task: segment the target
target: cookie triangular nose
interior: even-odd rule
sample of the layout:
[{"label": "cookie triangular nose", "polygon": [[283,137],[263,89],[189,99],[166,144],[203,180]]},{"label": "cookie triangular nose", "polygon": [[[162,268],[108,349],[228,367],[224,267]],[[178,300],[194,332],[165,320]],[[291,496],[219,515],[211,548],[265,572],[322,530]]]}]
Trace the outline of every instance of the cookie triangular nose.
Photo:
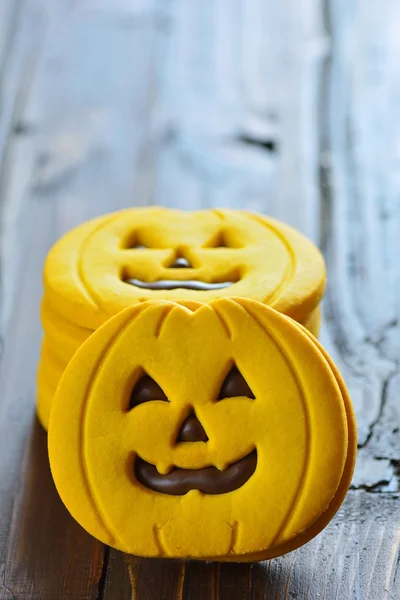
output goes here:
[{"label": "cookie triangular nose", "polygon": [[208,438],[204,429],[202,425],[193,411],[184,421],[178,435],[177,442],[184,442],[208,441]]},{"label": "cookie triangular nose", "polygon": [[175,263],[171,264],[169,268],[192,268],[190,261],[183,257],[179,257],[173,262]]}]

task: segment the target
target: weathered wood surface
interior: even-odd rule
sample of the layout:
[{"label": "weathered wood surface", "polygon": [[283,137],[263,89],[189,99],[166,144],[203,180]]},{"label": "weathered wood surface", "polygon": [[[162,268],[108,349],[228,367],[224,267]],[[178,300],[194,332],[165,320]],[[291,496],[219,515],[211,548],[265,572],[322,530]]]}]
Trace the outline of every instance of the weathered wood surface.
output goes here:
[{"label": "weathered wood surface", "polygon": [[[0,210],[1,287],[0,444],[0,600],[127,599],[311,599],[394,600],[400,597],[400,368],[400,120],[397,109],[400,103],[400,6],[393,0],[379,2],[352,0],[219,1],[37,0],[1,0],[0,5]],[[360,448],[353,488],[336,518],[321,535],[303,548],[275,561],[246,565],[147,560],[122,556],[91,539],[67,514],[53,488],[46,455],[46,437],[34,418],[35,374],[41,333],[38,313],[41,290],[41,269],[47,249],[63,232],[88,217],[125,206],[154,203],[187,208],[231,206],[263,211],[293,223],[322,246],[329,272],[322,339],[343,372],[356,406]]]}]

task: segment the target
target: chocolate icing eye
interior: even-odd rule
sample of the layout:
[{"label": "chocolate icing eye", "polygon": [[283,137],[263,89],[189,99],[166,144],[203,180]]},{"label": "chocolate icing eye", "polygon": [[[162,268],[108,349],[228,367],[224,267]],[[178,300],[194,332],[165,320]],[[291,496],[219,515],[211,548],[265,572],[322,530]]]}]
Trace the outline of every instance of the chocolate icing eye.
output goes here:
[{"label": "chocolate icing eye", "polygon": [[227,248],[234,249],[243,247],[241,242],[237,238],[234,231],[230,230],[220,230],[209,239],[204,245],[205,248],[217,249],[220,248]]},{"label": "chocolate icing eye", "polygon": [[231,246],[230,245],[227,241],[226,237],[222,231],[214,241],[213,248],[228,248]]},{"label": "chocolate icing eye", "polygon": [[168,399],[164,392],[157,382],[148,375],[143,375],[136,383],[132,391],[129,404],[129,410],[143,403],[155,400],[168,401]]},{"label": "chocolate icing eye", "polygon": [[236,366],[234,366],[229,372],[224,381],[221,388],[220,392],[218,396],[218,401],[226,398],[241,396],[247,397],[252,399],[256,399],[248,384]]}]

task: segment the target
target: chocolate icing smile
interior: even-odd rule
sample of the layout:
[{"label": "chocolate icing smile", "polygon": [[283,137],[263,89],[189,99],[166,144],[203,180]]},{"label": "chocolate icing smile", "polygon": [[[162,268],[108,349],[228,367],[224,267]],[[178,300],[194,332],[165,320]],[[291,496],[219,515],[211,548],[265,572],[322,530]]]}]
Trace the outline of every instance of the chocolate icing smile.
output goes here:
[{"label": "chocolate icing smile", "polygon": [[[143,289],[152,290],[165,290],[184,289],[196,291],[209,291],[221,289],[231,286],[235,282],[231,281],[213,282],[210,283],[202,281],[189,279],[187,280],[162,279],[149,282],[133,278],[129,278],[124,281],[129,284]],[[192,265],[190,261],[184,257],[178,256],[168,268],[171,269],[192,269]]]},{"label": "chocolate icing smile", "polygon": [[154,491],[171,495],[184,495],[194,488],[206,494],[221,494],[233,491],[245,484],[255,471],[257,463],[257,453],[254,449],[252,452],[232,464],[226,469],[222,471],[213,466],[196,469],[186,469],[175,467],[169,473],[164,475],[159,473],[154,465],[145,461],[137,455],[134,466],[136,479],[146,487]]},{"label": "chocolate icing smile", "polygon": [[222,289],[233,285],[233,282],[219,282],[211,283],[195,280],[159,280],[151,282],[147,282],[137,279],[126,279],[125,282],[140,288],[150,290],[164,290],[185,289],[197,291],[208,291]]}]

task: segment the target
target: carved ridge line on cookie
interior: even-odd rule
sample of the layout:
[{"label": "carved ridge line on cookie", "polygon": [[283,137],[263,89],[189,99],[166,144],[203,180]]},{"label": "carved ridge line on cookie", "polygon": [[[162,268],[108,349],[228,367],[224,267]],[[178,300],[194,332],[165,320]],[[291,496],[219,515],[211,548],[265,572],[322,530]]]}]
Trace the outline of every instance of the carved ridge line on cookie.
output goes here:
[{"label": "carved ridge line on cookie", "polygon": [[163,531],[166,525],[171,522],[174,521],[174,517],[168,519],[161,524],[159,525],[155,525],[155,528],[153,528],[153,534],[155,529],[156,529],[157,533],[156,543],[157,547],[159,547],[161,551],[161,556],[170,557],[171,555],[169,551],[168,550],[168,546],[163,539]]},{"label": "carved ridge line on cookie", "polygon": [[[317,338],[314,337],[302,324],[295,322],[296,326],[317,346],[332,371],[342,395],[344,408],[346,416],[347,424],[348,443],[347,448],[347,455],[344,467],[341,481],[334,495],[336,495],[340,487],[343,487],[343,478],[347,474],[345,483],[347,490],[351,483],[352,475],[354,471],[357,447],[357,426],[353,407],[351,399],[342,376],[332,359]],[[342,503],[345,498],[343,496]]]},{"label": "carved ridge line on cookie", "polygon": [[153,535],[155,543],[159,551],[159,557],[167,556],[166,550],[163,546],[161,538],[161,528],[163,527],[156,524],[154,524],[152,528]]},{"label": "carved ridge line on cookie", "polygon": [[[115,335],[111,337],[102,352],[97,362],[91,378],[85,392],[82,411],[79,426],[79,436],[81,440],[82,449],[81,459],[87,493],[93,508],[104,528],[109,534],[114,544],[116,543],[122,547],[119,538],[115,534],[114,529],[110,524],[109,519],[101,507],[101,503],[96,496],[94,489],[91,488],[90,470],[87,463],[86,454],[87,450],[85,433],[86,429],[86,422],[89,403],[92,387],[99,370],[111,348],[131,324],[132,315],[129,310],[124,326],[117,331]],[[137,314],[147,310],[142,306],[137,304]]]},{"label": "carved ridge line on cookie", "polygon": [[[224,212],[222,209],[214,208],[215,209],[211,209],[211,211],[218,219],[222,221],[226,220],[226,217]],[[206,209],[203,211],[205,212],[208,210]]]},{"label": "carved ridge line on cookie", "polygon": [[219,309],[218,310],[212,302],[211,306],[214,312],[218,318],[229,340],[231,340],[233,336],[233,334],[226,320],[222,315]]},{"label": "carved ridge line on cookie", "polygon": [[235,520],[232,524],[228,523],[229,527],[231,527],[232,534],[231,535],[231,540],[228,552],[227,555],[234,554],[234,552],[235,548],[238,537],[239,529],[239,522]]},{"label": "carved ridge line on cookie", "polygon": [[[297,372],[293,367],[285,348],[278,342],[272,332],[266,329],[266,328],[255,313],[247,307],[243,306],[239,299],[232,299],[231,301],[237,303],[259,326],[270,338],[277,350],[283,357],[293,375],[297,385],[303,406],[305,421],[306,439],[307,447],[303,467],[298,486],[292,500],[291,505],[287,513],[270,544],[272,548],[284,529],[288,527],[298,500],[302,495],[307,477],[311,451],[310,419],[304,389]],[[287,317],[282,316],[283,320]]]},{"label": "carved ridge line on cookie", "polygon": [[[101,222],[83,241],[79,249],[78,259],[76,264],[77,274],[83,288],[89,298],[93,303],[97,309],[105,312],[101,300],[95,292],[93,288],[88,282],[83,270],[82,259],[83,261],[84,251],[94,234],[98,234],[99,231],[121,216],[119,212]],[[113,316],[106,312],[108,317]]]},{"label": "carved ridge line on cookie", "polygon": [[291,245],[282,232],[276,227],[267,221],[267,218],[264,219],[258,215],[245,211],[244,212],[247,216],[265,227],[275,234],[285,247],[288,253],[290,259],[290,263],[285,272],[279,284],[272,293],[266,296],[263,300],[263,304],[268,304],[272,306],[278,300],[282,293],[288,286],[294,276],[297,264],[295,253]]},{"label": "carved ridge line on cookie", "polygon": [[175,308],[175,306],[171,305],[167,305],[163,311],[159,321],[154,332],[154,334],[157,339],[160,338],[161,334],[169,315]]}]

